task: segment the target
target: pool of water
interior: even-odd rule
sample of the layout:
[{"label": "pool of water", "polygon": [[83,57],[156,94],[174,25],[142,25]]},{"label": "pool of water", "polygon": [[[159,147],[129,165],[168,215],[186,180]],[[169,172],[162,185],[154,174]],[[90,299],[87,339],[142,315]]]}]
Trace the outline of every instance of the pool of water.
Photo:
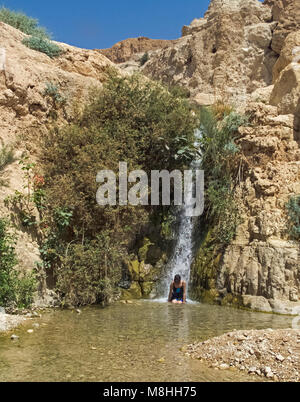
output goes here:
[{"label": "pool of water", "polygon": [[[139,381],[236,381],[253,380],[253,378],[236,371],[220,371],[209,369],[207,365],[184,355],[180,349],[183,345],[208,338],[235,329],[291,328],[291,317],[251,312],[223,307],[192,303],[184,305],[173,305],[166,303],[151,301],[139,301],[132,304],[117,303],[107,308],[91,307],[83,309],[81,315],[71,310],[55,310],[45,313],[41,318],[28,322],[13,332],[21,338],[17,341],[10,341],[10,334],[0,334],[0,381]],[[31,334],[26,332],[37,321],[41,326]]]}]

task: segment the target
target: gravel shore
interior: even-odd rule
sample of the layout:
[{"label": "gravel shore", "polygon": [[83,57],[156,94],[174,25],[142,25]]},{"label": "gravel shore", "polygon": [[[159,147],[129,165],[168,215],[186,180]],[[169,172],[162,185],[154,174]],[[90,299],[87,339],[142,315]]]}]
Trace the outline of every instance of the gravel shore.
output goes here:
[{"label": "gravel shore", "polygon": [[0,332],[7,331],[8,331],[16,327],[25,321],[26,318],[22,316],[16,315],[11,315],[3,313],[0,313]]},{"label": "gravel shore", "polygon": [[230,369],[234,367],[253,376],[259,376],[270,380],[284,382],[300,382],[300,330],[287,329],[283,330],[279,329],[276,330],[268,329],[266,330],[259,330],[235,331],[210,339],[206,341],[189,345],[185,349],[186,354],[195,359],[203,360],[209,362],[210,366],[222,370]]}]

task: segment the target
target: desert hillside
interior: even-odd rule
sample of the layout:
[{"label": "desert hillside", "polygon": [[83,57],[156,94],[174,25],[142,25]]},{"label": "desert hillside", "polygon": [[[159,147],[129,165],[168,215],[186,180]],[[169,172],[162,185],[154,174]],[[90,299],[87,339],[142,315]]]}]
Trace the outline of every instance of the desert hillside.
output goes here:
[{"label": "desert hillside", "polygon": [[[289,304],[299,301],[300,276],[299,269],[300,264],[299,241],[289,233],[288,203],[296,200],[300,193],[300,33],[299,2],[295,0],[284,1],[268,0],[263,3],[256,0],[212,0],[204,18],[196,19],[182,30],[182,37],[174,41],[152,40],[143,37],[125,40],[106,50],[85,50],[58,43],[63,53],[53,58],[26,47],[23,42],[25,34],[4,23],[0,23],[1,57],[1,91],[0,104],[2,119],[0,134],[3,147],[14,146],[16,160],[5,168],[3,176],[8,185],[0,187],[0,207],[3,215],[8,216],[12,213],[5,200],[17,191],[22,192],[24,187],[23,174],[19,161],[26,150],[32,161],[38,161],[39,140],[51,129],[53,106],[56,114],[56,125],[63,126],[72,122],[78,111],[74,111],[74,100],[83,107],[92,88],[100,88],[107,78],[107,72],[113,67],[119,76],[128,76],[137,71],[154,81],[161,82],[169,87],[179,86],[190,94],[190,102],[194,107],[224,104],[249,117],[249,124],[240,127],[234,141],[239,150],[238,163],[238,176],[233,178],[235,202],[238,206],[240,217],[235,234],[227,244],[210,235],[216,224],[204,217],[195,230],[195,236],[201,237],[204,224],[208,233],[197,250],[192,265],[191,276],[195,297],[226,303],[237,302],[258,310],[283,312],[291,308]],[[139,257],[128,265],[123,276],[126,296],[141,297],[146,288],[143,280],[146,270],[156,271],[166,256],[162,250],[158,251],[156,241],[145,236],[144,240],[138,240],[137,245],[147,248],[150,243],[158,258]],[[16,224],[18,240],[16,249],[19,257],[21,269],[30,270],[39,258],[39,235],[31,229],[20,227]],[[147,294],[151,292],[153,279],[147,281]],[[140,59],[146,52],[148,58],[141,64]],[[64,100],[63,107],[56,107],[60,99]],[[54,96],[50,89],[54,87],[57,92]]]}]

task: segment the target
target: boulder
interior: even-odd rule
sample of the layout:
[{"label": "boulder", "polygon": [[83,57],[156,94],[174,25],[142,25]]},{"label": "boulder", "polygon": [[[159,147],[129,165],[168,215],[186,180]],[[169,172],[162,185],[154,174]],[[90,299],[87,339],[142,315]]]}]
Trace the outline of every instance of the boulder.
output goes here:
[{"label": "boulder", "polygon": [[246,307],[256,311],[267,312],[272,312],[272,309],[267,299],[261,296],[257,296],[243,295],[242,298],[243,303],[244,307]]}]

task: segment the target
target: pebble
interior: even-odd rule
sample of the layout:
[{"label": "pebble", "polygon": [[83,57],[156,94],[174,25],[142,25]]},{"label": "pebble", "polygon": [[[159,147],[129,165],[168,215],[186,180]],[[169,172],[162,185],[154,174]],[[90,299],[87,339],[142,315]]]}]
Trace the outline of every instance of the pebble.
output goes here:
[{"label": "pebble", "polygon": [[285,359],[282,355],[278,354],[277,356],[276,354],[276,359],[281,362],[283,362]]},{"label": "pebble", "polygon": [[33,326],[35,328],[39,328],[40,326],[38,323],[34,323]]},{"label": "pebble", "polygon": [[219,365],[219,369],[224,370],[229,369],[229,365],[224,363],[224,364]]},{"label": "pebble", "polygon": [[19,338],[20,337],[14,334],[12,335],[11,336],[11,340],[18,340]]},{"label": "pebble", "polygon": [[27,329],[27,333],[31,334],[32,333],[35,331],[33,329],[29,329],[28,331]]}]

